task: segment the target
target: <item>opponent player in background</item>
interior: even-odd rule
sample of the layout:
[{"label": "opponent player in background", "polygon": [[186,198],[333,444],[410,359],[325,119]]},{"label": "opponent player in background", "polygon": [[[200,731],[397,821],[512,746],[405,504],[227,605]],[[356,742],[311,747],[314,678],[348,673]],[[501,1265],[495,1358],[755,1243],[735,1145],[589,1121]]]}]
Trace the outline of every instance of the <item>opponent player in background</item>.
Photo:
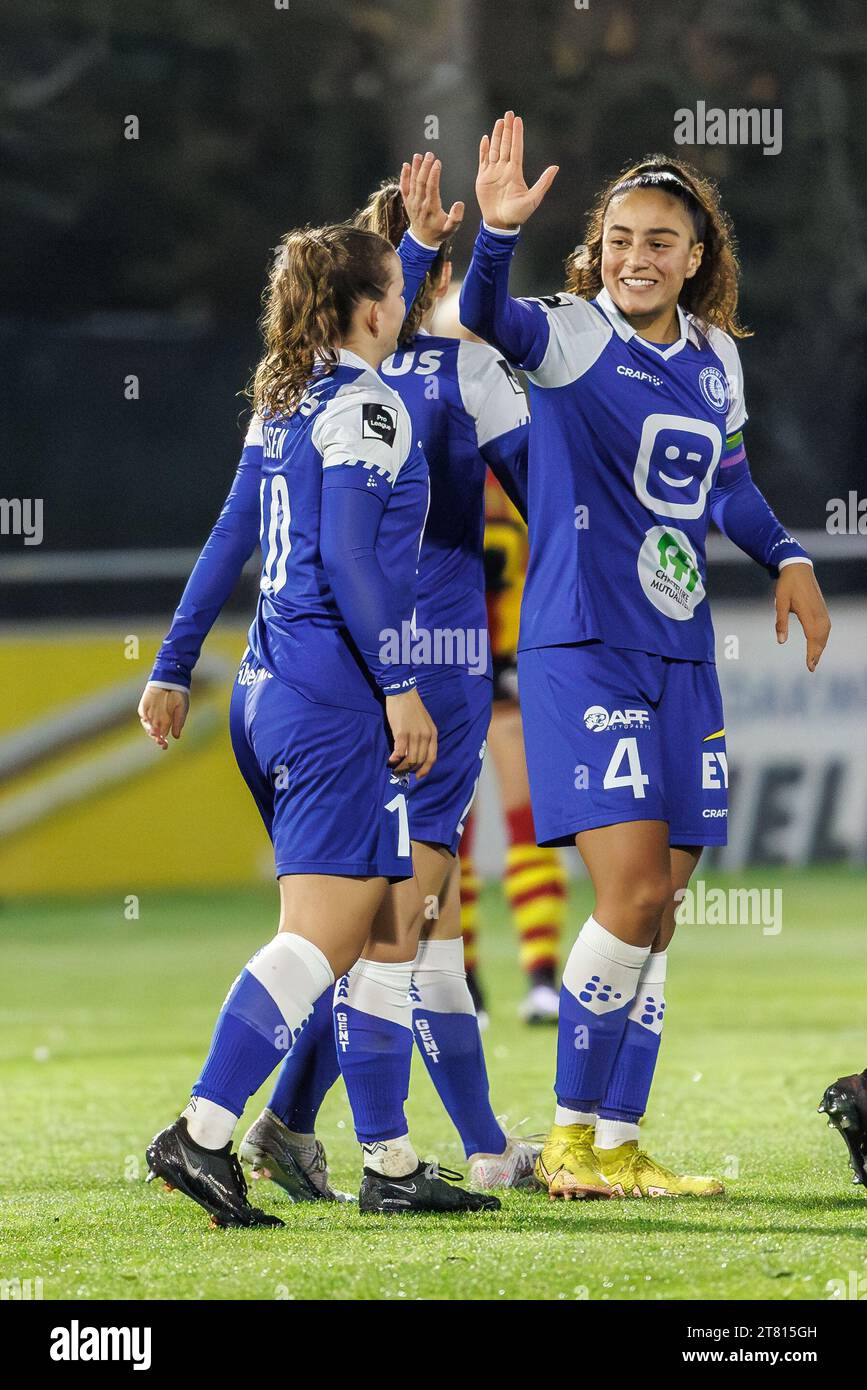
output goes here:
[{"label": "opponent player in background", "polygon": [[[426,776],[436,760],[436,733],[407,660],[383,658],[380,633],[409,621],[415,604],[417,556],[429,498],[428,469],[404,406],[376,374],[394,348],[405,313],[403,268],[390,245],[375,233],[339,226],[288,233],[271,273],[262,322],[266,348],[253,382],[255,418],[222,522],[247,555],[260,512],[263,561],[257,610],[232,698],[229,722],[235,755],[274,844],[282,908],[277,935],[250,960],[229,990],[189,1106],[147,1149],[149,1171],[202,1205],[219,1225],[283,1224],[249,1204],[242,1172],[230,1144],[243,1107],[302,1032],[323,992],[351,968],[370,942],[393,946],[398,936],[388,884],[413,881],[406,818],[407,775]],[[140,718],[149,735],[164,747],[169,729],[177,736],[186,713],[190,673],[203,636],[216,614],[228,571],[211,574],[210,546],[221,548],[220,522],[197,565],[141,703]],[[416,1210],[474,1209],[498,1203],[454,1188],[414,1153],[407,1137],[402,1156],[411,1158]],[[366,1150],[360,1202],[373,1190],[382,1209],[404,1209],[381,1191],[379,1155]]]},{"label": "opponent player in background", "polygon": [[481,141],[477,192],[483,220],[461,296],[461,320],[529,375],[532,418],[528,495],[530,558],[521,619],[519,678],[535,826],[541,844],[577,844],[593,883],[596,907],[575,941],[564,971],[559,1012],[555,1122],[535,1170],[552,1197],[718,1194],[720,1182],[674,1174],[639,1148],[639,1122],[646,1108],[662,1030],[667,949],[674,929],[675,892],[687,884],[705,845],[726,842],[727,790],[725,735],[706,587],[705,544],[709,519],[776,578],[777,639],[785,642],[792,611],[804,626],[809,671],[818,664],[831,624],[807,554],[779,523],[750,477],[742,431],[746,418],[736,337],[738,273],[729,226],[712,185],[680,161],[656,156],[637,164],[603,190],[590,216],[583,247],[568,263],[567,291],[538,300],[511,298],[507,278],[521,227],[540,203],[558,172],[550,166],[531,189],[523,178],[523,123],[509,111]]},{"label": "opponent player in background", "polygon": [[[537,845],[531,806],[517,682],[517,648],[520,606],[527,561],[526,523],[490,473],[485,488],[485,569],[488,621],[493,665],[494,699],[487,754],[492,760],[507,839],[504,890],[519,943],[519,962],[528,979],[528,992],[519,1009],[520,1015],[527,1024],[556,1023],[559,1005],[556,976],[566,905],[567,877],[557,850]],[[478,902],[480,887],[473,859],[475,817],[470,816],[460,848],[461,910],[468,984],[481,1017],[486,1019],[485,1000],[478,973]]]},{"label": "opponent player in background", "polygon": [[[269,1105],[245,1137],[240,1153],[256,1172],[274,1177],[292,1196],[298,1196],[284,1153],[314,1174],[310,1159],[319,1148],[313,1129],[320,1104],[341,1067],[356,1123],[362,1134],[378,1133],[384,1150],[399,1155],[398,1129],[408,1082],[413,1035],[436,1088],[462,1139],[473,1186],[485,1189],[530,1181],[537,1147],[505,1133],[492,1111],[478,1021],[465,978],[455,856],[480,774],[494,691],[485,610],[483,551],[485,478],[490,466],[523,507],[528,436],[527,398],[500,356],[487,345],[432,334],[427,330],[438,299],[447,292],[451,269],[448,244],[438,252],[401,330],[398,352],[382,364],[381,376],[402,396],[430,465],[431,502],[419,559],[418,602],[414,619],[413,666],[423,698],[438,727],[438,760],[429,777],[411,783],[408,800],[409,828],[418,893],[415,919],[401,922],[421,942],[410,980],[403,981],[403,1010],[396,988],[382,992],[382,968],[362,959],[338,988],[335,1002],[338,1048],[336,1057],[328,1001],[285,1063]],[[416,265],[407,207],[412,207],[414,168],[404,167],[401,184],[384,183],[357,218],[358,224],[384,236]],[[320,1166],[318,1185],[325,1196],[324,1171]]]}]

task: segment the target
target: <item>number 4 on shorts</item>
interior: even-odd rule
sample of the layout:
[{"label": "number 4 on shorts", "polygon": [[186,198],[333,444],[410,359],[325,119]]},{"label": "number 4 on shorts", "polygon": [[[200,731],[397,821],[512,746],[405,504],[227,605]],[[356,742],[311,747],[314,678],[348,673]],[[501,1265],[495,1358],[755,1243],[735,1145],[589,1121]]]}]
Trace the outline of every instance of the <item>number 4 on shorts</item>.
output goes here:
[{"label": "number 4 on shorts", "polygon": [[[645,789],[649,783],[649,776],[643,773],[640,764],[636,737],[625,737],[618,740],[603,778],[603,788],[607,790],[628,786],[632,789],[635,799],[645,799]],[[628,773],[620,771],[625,759],[628,765]]]}]

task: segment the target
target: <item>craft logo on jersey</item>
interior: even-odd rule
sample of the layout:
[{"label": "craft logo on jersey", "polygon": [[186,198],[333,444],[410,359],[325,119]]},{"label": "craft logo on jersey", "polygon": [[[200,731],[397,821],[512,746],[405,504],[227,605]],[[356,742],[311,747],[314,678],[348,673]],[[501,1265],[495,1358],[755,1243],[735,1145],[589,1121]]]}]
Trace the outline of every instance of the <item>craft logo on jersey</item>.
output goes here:
[{"label": "craft logo on jersey", "polygon": [[702,370],[699,377],[699,384],[703,397],[714,410],[722,414],[727,412],[729,404],[729,396],[728,383],[722,373],[716,367],[707,367]]},{"label": "craft logo on jersey", "polygon": [[376,403],[365,403],[362,408],[362,438],[377,438],[383,441],[389,446],[393,446],[395,440],[397,424],[397,411],[387,406]]},{"label": "craft logo on jersey", "polygon": [[606,710],[603,706],[594,705],[587,708],[583,716],[586,728],[591,731],[600,732],[607,729],[638,728],[646,728],[649,724],[649,712],[645,709]]},{"label": "craft logo on jersey", "polygon": [[643,591],[653,605],[666,616],[679,621],[691,619],[697,607],[703,600],[705,592],[698,565],[691,543],[683,532],[673,527],[655,526],[647,532],[638,557],[638,572]]}]

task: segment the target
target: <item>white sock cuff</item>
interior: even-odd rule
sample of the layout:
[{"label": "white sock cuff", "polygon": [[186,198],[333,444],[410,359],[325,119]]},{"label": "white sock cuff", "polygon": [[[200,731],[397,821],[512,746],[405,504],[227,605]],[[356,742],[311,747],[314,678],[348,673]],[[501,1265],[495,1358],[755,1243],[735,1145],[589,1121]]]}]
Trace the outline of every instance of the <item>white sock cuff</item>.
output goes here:
[{"label": "white sock cuff", "polygon": [[294,1029],[311,1013],[315,1002],[335,979],[327,958],[317,946],[294,933],[278,933],[250,959],[246,968],[270,994],[287,1024]]},{"label": "white sock cuff", "polygon": [[577,1124],[595,1125],[597,1121],[597,1116],[595,1112],[588,1112],[576,1111],[558,1104],[555,1108],[554,1123],[559,1126],[566,1126]]},{"label": "white sock cuff", "polygon": [[295,933],[279,931],[270,944],[279,949],[291,949],[296,957],[300,957],[308,967],[312,980],[318,987],[317,999],[336,979],[329,962],[322,950],[309,940]]},{"label": "white sock cuff", "polygon": [[667,965],[667,951],[655,953],[650,953],[640,975],[640,986],[662,984],[666,981]]},{"label": "white sock cuff", "polygon": [[463,940],[459,938],[454,940],[423,941],[413,966],[414,1008],[434,1013],[475,1015],[475,1009],[466,979]]},{"label": "white sock cuff", "polygon": [[414,972],[427,969],[459,974],[463,976],[465,972],[463,939],[461,937],[450,940],[425,940],[420,943],[413,967]]},{"label": "white sock cuff", "polygon": [[626,967],[637,968],[643,966],[650,952],[650,947],[634,946],[619,939],[606,929],[591,915],[580,930],[579,938],[585,946],[603,958]]},{"label": "white sock cuff", "polygon": [[349,973],[349,982],[345,1002],[356,1010],[412,1029],[411,1006],[408,995],[413,967],[411,961],[388,963],[362,959],[353,966]]}]

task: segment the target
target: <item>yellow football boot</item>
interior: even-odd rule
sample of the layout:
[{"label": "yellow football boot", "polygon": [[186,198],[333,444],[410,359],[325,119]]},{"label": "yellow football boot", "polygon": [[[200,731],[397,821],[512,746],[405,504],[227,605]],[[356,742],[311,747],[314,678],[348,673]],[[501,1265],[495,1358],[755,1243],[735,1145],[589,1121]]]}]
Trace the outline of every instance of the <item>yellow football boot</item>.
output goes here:
[{"label": "yellow football boot", "polygon": [[535,1163],[534,1175],[538,1183],[546,1188],[551,1199],[577,1200],[591,1198],[610,1198],[613,1194],[599,1171],[593,1148],[594,1126],[583,1124],[562,1126],[554,1124]]},{"label": "yellow football boot", "polygon": [[610,1149],[592,1148],[592,1160],[615,1196],[641,1198],[690,1196],[707,1197],[723,1195],[723,1184],[714,1178],[676,1174],[659,1163],[638,1147],[638,1141],[632,1140]]}]

